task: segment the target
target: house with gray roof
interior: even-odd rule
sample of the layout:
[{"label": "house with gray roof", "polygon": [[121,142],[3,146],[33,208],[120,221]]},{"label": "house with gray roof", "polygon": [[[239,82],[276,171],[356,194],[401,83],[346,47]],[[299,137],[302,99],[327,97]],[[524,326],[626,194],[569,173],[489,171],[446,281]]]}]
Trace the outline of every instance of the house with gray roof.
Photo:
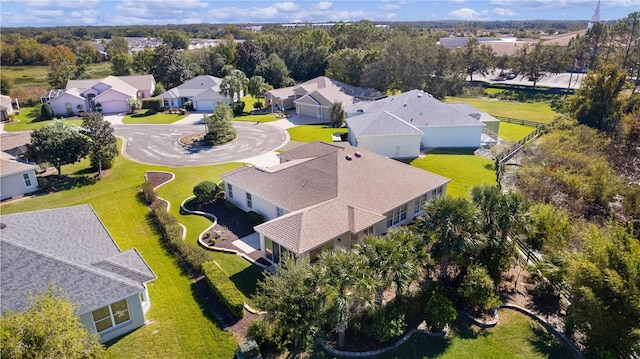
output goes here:
[{"label": "house with gray roof", "polygon": [[370,101],[386,97],[386,95],[376,90],[357,87],[334,80],[324,76],[323,75],[294,86],[268,91],[266,95],[267,101],[279,109],[285,109],[296,108],[296,114],[306,116],[317,118],[323,122],[330,120],[330,116],[329,109],[334,102],[341,102],[343,106],[349,105],[363,101]]},{"label": "house with gray roof", "polygon": [[109,76],[103,79],[69,80],[65,89],[51,90],[40,98],[42,102],[48,102],[51,106],[55,115],[76,115],[83,111],[88,112],[101,111],[106,114],[125,113],[129,111],[129,100],[150,97],[155,87],[155,80],[153,75],[136,75],[134,76]]},{"label": "house with gray roof", "polygon": [[63,291],[70,301],[77,306],[77,313],[87,329],[97,332],[100,336],[100,342],[105,342],[132,331],[145,324],[145,314],[151,304],[146,284],[157,278],[136,249],[121,250],[117,245],[89,204],[70,207],[6,215],[0,216],[1,274],[0,281],[0,313],[21,311],[28,306],[28,295],[45,291],[52,284]]},{"label": "house with gray roof", "polygon": [[497,141],[497,134],[499,127],[499,121],[489,115],[466,104],[454,104],[444,103],[420,90],[413,90],[401,94],[374,101],[356,103],[344,108],[347,116],[346,124],[349,129],[349,141],[351,145],[371,151],[386,157],[397,158],[414,158],[420,155],[422,148],[476,148]]},{"label": "house with gray roof", "polygon": [[205,111],[209,112],[214,110],[217,103],[223,103],[232,104],[233,100],[229,97],[221,94],[220,89],[220,85],[223,79],[208,75],[200,75],[187,81],[182,84],[167,91],[159,95],[164,101],[165,107],[169,107],[182,108],[187,101],[191,102],[195,111]]},{"label": "house with gray roof", "polygon": [[38,185],[36,174],[37,167],[29,163],[23,159],[25,153],[31,137],[29,132],[0,133],[0,200],[4,200],[25,195],[37,191]]},{"label": "house with gray roof", "polygon": [[422,214],[425,203],[445,194],[449,179],[370,152],[351,146],[345,148],[321,142],[314,142],[280,154],[281,164],[266,168],[246,166],[225,173],[221,177],[224,182],[228,200],[244,211],[254,211],[264,216],[267,221],[253,228],[259,233],[262,257],[275,264],[279,262],[283,252],[314,259],[323,251],[338,247],[350,249],[367,235],[378,235],[386,232],[389,227],[407,224],[416,216]]}]

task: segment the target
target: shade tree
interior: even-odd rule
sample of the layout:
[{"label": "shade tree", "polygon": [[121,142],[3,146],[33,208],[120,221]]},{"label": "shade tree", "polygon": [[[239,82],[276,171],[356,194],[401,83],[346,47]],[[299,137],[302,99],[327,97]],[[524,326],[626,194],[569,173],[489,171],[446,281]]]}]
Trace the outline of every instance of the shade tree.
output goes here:
[{"label": "shade tree", "polygon": [[83,117],[80,133],[89,138],[89,153],[92,166],[96,167],[98,172],[98,177],[101,176],[103,168],[111,168],[115,157],[118,155],[117,140],[114,134],[114,130],[110,123],[103,118],[102,114],[93,112],[95,113],[86,113]]},{"label": "shade tree", "polygon": [[31,135],[31,141],[27,148],[27,158],[33,161],[40,163],[47,162],[57,169],[58,176],[61,176],[61,166],[78,162],[85,157],[89,152],[89,139],[62,121],[55,121],[55,122],[33,131]]}]

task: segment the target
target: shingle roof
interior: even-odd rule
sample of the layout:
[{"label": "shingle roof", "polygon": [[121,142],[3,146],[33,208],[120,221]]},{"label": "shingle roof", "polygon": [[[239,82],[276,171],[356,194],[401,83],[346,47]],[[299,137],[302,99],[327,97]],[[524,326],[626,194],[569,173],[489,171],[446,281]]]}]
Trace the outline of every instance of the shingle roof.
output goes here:
[{"label": "shingle roof", "polygon": [[339,101],[345,105],[355,103],[362,100],[368,101],[385,97],[385,94],[377,90],[357,87],[331,79],[325,76],[320,76],[294,86],[277,89],[267,92],[275,98],[284,99],[292,96],[297,89],[303,89],[314,101],[323,105],[327,105]]},{"label": "shingle roof", "polygon": [[38,167],[35,166],[8,155],[3,155],[0,159],[0,177],[3,177],[14,174],[28,171],[33,170]]},{"label": "shingle roof", "polygon": [[[413,90],[390,97],[374,101],[362,102],[346,107],[345,112],[352,116],[379,111],[385,111],[394,115],[418,128],[425,127],[451,127],[468,126],[475,127],[484,125],[473,118],[456,110],[444,103],[434,98],[430,95],[420,90]],[[349,122],[354,117],[349,117],[346,122]]]},{"label": "shingle roof", "polygon": [[0,134],[0,150],[11,154],[15,156],[15,154],[11,152],[16,150],[14,149],[21,148],[26,149],[26,145],[30,143],[31,136],[31,132],[26,131],[17,132],[5,133]]},{"label": "shingle roof", "polygon": [[395,135],[423,135],[422,131],[411,124],[386,111],[377,111],[370,113],[366,113],[362,115],[352,117],[348,119],[349,128],[355,136],[372,136]]},{"label": "shingle roof", "polygon": [[288,161],[299,159],[305,159],[322,156],[339,150],[342,147],[331,144],[319,141],[315,141],[308,144],[297,147],[277,155],[281,160]]},{"label": "shingle roof", "polygon": [[468,115],[482,122],[488,122],[499,121],[498,119],[492,116],[487,113],[476,108],[466,103],[447,103],[447,105],[453,108],[458,111]]},{"label": "shingle roof", "polygon": [[[138,89],[137,89],[131,85],[115,76],[108,76],[99,82],[108,85],[111,87],[111,90],[114,90],[134,98],[137,96]],[[103,92],[95,97],[98,98],[107,92]]]},{"label": "shingle roof", "polygon": [[168,99],[173,98],[178,98],[182,97],[191,98],[200,94],[205,91],[212,89],[219,93],[220,91],[220,84],[223,80],[214,76],[204,75],[200,75],[187,81],[178,86],[171,89],[160,95],[159,97]]},{"label": "shingle roof", "polygon": [[[253,167],[243,167],[221,175],[223,180],[290,212],[286,215],[257,226],[257,230],[282,244],[290,250],[303,252],[348,231],[357,232],[384,219],[384,213],[447,183],[449,179],[355,147],[345,147],[329,151],[314,158],[306,159],[302,158],[294,159],[294,166],[288,163],[265,170]],[[309,154],[324,147],[319,143],[312,143],[301,147],[310,146]],[[304,153],[305,149],[298,147],[297,152]]]},{"label": "shingle roof", "polygon": [[[147,89],[155,83],[155,79],[154,79],[153,75],[134,75],[132,76],[118,76],[119,79],[139,90]],[[152,86],[149,90],[153,90]]]},{"label": "shingle roof", "polygon": [[2,248],[1,257],[1,312],[20,310],[26,306],[29,292],[34,294],[45,290],[51,282],[63,290],[70,300],[79,306],[78,313],[83,313],[117,300],[144,291],[143,283],[153,280],[157,277],[134,248],[122,253],[93,210],[88,204],[78,206],[0,216],[0,220],[4,225],[0,231]]}]

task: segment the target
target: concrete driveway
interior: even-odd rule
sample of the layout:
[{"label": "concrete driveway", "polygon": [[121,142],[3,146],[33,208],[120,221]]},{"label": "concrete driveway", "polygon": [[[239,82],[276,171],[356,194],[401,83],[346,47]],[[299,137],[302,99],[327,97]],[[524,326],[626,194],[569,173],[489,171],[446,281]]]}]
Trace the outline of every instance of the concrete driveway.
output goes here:
[{"label": "concrete driveway", "polygon": [[237,138],[229,143],[213,147],[183,147],[177,140],[186,135],[201,133],[205,130],[202,124],[142,125],[127,125],[113,124],[114,133],[125,140],[124,155],[131,159],[142,163],[167,166],[191,166],[215,164],[234,161],[247,162],[246,159],[261,158],[267,153],[271,153],[267,163],[260,163],[264,165],[271,165],[276,159],[272,152],[289,141],[288,133],[280,127],[271,125],[267,123],[257,123],[234,122],[233,126],[238,132]]}]

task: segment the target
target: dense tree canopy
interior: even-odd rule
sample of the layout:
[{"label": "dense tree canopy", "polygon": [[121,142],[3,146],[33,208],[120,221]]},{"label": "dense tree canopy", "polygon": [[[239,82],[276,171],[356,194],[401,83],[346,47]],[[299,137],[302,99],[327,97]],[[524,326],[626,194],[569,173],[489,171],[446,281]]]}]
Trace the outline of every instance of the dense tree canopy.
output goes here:
[{"label": "dense tree canopy", "polygon": [[61,45],[51,48],[49,50],[47,58],[49,63],[50,69],[47,75],[48,82],[53,88],[60,89],[65,89],[68,81],[69,80],[75,77],[77,70],[77,64],[76,66],[77,59],[76,55],[67,47]]},{"label": "dense tree canopy", "polygon": [[55,121],[55,122],[33,131],[31,135],[31,142],[28,146],[27,157],[36,162],[48,162],[57,169],[59,175],[61,175],[61,168],[63,165],[75,163],[79,161],[89,153],[89,140],[75,129],[71,127],[62,121]]},{"label": "dense tree canopy", "polygon": [[92,164],[96,166],[100,177],[103,168],[110,168],[115,157],[118,155],[117,140],[113,133],[113,129],[110,122],[106,121],[100,113],[88,113],[83,116],[82,128],[80,132],[89,138],[89,152]]}]

